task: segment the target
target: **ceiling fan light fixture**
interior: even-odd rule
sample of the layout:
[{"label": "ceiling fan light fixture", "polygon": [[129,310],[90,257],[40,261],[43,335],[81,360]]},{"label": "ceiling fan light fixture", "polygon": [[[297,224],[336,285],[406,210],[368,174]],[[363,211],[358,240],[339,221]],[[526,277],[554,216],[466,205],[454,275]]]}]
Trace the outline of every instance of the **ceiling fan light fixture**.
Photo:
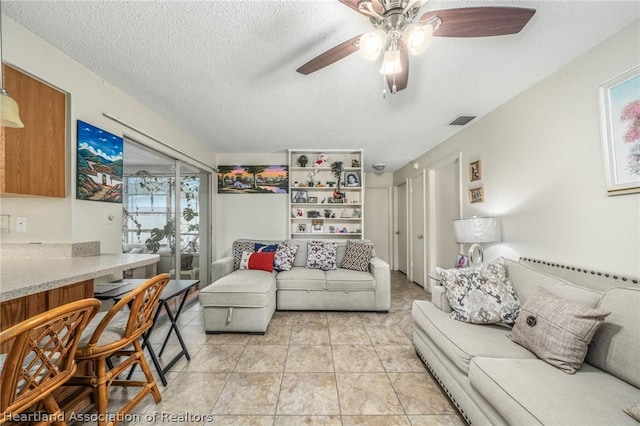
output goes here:
[{"label": "ceiling fan light fixture", "polygon": [[386,39],[386,33],[382,30],[376,30],[371,32],[363,34],[360,38],[360,51],[363,57],[367,59],[372,61],[378,58],[384,47]]},{"label": "ceiling fan light fixture", "polygon": [[401,55],[399,49],[391,47],[385,51],[382,66],[380,72],[386,75],[391,75],[396,74],[402,72]]},{"label": "ceiling fan light fixture", "polygon": [[424,25],[408,24],[404,30],[403,35],[403,39],[405,42],[410,53],[415,56],[425,51],[431,43],[434,30],[432,25]]}]

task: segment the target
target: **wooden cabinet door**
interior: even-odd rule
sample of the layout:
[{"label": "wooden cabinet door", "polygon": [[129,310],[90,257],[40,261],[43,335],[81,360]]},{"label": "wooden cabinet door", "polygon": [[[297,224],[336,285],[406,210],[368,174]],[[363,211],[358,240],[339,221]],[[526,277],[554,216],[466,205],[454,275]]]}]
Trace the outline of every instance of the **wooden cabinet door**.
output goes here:
[{"label": "wooden cabinet door", "polygon": [[3,65],[4,88],[19,105],[20,116],[25,128],[3,128],[0,149],[3,153],[0,157],[0,176],[0,189],[3,193],[33,195],[65,198],[66,144],[66,95],[59,91],[9,66]]}]

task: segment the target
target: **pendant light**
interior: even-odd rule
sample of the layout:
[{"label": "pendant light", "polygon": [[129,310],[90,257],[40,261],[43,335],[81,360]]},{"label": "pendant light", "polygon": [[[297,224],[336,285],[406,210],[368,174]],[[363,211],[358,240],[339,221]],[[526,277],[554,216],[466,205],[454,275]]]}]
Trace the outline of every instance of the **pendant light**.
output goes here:
[{"label": "pendant light", "polygon": [[19,116],[19,110],[17,102],[12,98],[9,95],[3,86],[2,71],[2,32],[1,17],[2,13],[0,10],[0,126],[4,127],[23,128],[24,126]]}]

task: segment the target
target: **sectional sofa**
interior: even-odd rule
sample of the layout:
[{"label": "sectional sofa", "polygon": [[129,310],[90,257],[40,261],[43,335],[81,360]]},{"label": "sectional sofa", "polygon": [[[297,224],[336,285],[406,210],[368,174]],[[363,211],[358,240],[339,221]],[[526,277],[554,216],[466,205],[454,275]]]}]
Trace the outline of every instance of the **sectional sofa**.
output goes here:
[{"label": "sectional sofa", "polygon": [[[570,281],[533,268],[530,262],[504,260],[506,273],[520,302],[525,305],[539,287],[563,299],[585,307],[610,313],[599,326],[589,345],[585,361],[574,374],[570,374],[540,359],[533,353],[508,337],[515,329],[502,325],[482,325],[465,323],[451,318],[449,301],[444,286],[432,286],[432,301],[414,301],[412,309],[413,329],[413,340],[416,350],[468,422],[473,425],[637,425],[637,421],[624,411],[633,406],[637,409],[640,405],[640,290],[636,280],[622,280],[617,277],[593,274],[564,267],[557,269],[567,276],[572,277]],[[545,319],[527,314],[527,323],[534,327]],[[581,287],[590,283],[598,283],[591,288]]]},{"label": "sectional sofa", "polygon": [[[336,244],[335,269],[308,268],[309,244],[314,240],[294,239],[284,241],[240,239],[235,241],[232,251],[234,255],[217,260],[212,264],[212,284],[200,290],[199,300],[204,309],[205,331],[209,333],[228,332],[264,333],[275,310],[319,310],[388,312],[390,305],[390,270],[388,264],[371,252],[371,257],[366,257],[366,271],[343,268],[348,240],[321,240],[325,243]],[[256,244],[268,247],[278,246],[297,247],[295,257],[289,270],[273,271],[240,268],[241,255],[248,250],[255,250]],[[373,242],[364,240],[355,243],[373,246]]]}]

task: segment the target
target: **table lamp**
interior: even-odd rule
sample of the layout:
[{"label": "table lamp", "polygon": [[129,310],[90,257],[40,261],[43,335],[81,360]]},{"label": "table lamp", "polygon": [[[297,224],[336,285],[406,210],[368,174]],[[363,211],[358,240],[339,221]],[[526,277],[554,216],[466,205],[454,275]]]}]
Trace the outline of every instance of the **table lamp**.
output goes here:
[{"label": "table lamp", "polygon": [[469,251],[469,258],[471,266],[478,266],[482,265],[484,255],[482,247],[479,243],[491,243],[501,241],[501,236],[500,223],[498,218],[488,217],[475,217],[454,220],[454,225],[457,244],[472,244]]}]

